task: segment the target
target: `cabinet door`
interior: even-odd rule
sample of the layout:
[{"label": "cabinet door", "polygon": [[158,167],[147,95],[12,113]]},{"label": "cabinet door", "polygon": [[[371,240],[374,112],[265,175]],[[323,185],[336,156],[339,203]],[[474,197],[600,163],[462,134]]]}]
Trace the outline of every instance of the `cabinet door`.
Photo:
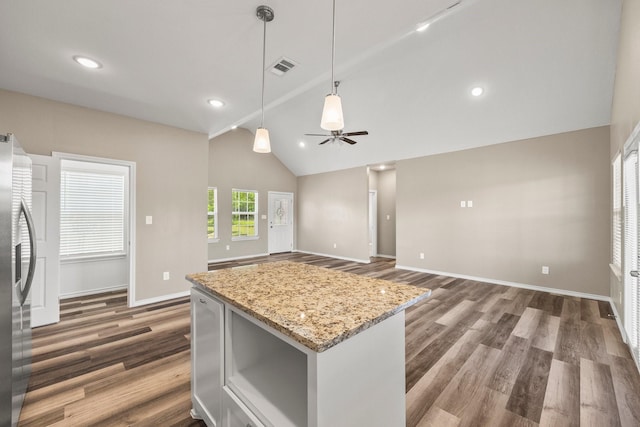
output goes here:
[{"label": "cabinet door", "polygon": [[265,427],[236,396],[226,386],[224,389],[223,404],[225,413],[224,418],[224,427]]},{"label": "cabinet door", "polygon": [[194,417],[201,418],[211,427],[221,426],[222,410],[223,362],[223,319],[224,307],[220,302],[196,289],[192,289],[191,294],[191,357],[192,365],[191,378],[193,413]]}]

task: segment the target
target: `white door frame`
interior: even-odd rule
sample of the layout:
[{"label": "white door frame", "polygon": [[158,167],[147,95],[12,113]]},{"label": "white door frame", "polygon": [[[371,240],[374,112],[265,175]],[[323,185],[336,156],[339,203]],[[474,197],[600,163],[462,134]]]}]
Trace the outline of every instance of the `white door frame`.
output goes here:
[{"label": "white door frame", "polygon": [[128,191],[129,197],[128,228],[129,244],[128,252],[129,266],[129,280],[127,298],[128,307],[134,307],[136,299],[135,295],[136,247],[136,203],[136,163],[134,162],[115,159],[97,157],[59,152],[53,152],[52,156],[61,159],[82,161],[127,167],[129,171],[129,187]]},{"label": "white door frame", "polygon": [[280,194],[290,196],[291,200],[290,213],[289,217],[290,219],[291,235],[291,239],[289,243],[289,250],[293,252],[294,230],[295,221],[294,198],[294,193],[290,192],[278,191],[268,191],[268,219],[269,223],[268,236],[268,253],[275,253],[282,252],[279,247],[277,250],[272,246],[272,235],[273,226],[271,222],[274,212],[272,212],[272,197]]},{"label": "white door frame", "polygon": [[[623,324],[628,345],[638,368],[640,369],[640,330],[638,317],[640,309],[640,293],[637,289],[639,285],[637,276],[633,278],[630,273],[633,270],[637,272],[639,267],[640,249],[639,245],[640,203],[638,191],[640,184],[638,157],[638,153],[640,142],[640,125],[639,123],[624,144],[622,168],[623,174],[623,200],[627,200],[628,178],[633,185],[632,189],[635,193],[635,209],[630,209],[624,202],[623,253],[623,265],[622,274],[624,318]],[[626,241],[628,233],[631,241]]]},{"label": "white door frame", "polygon": [[377,190],[369,190],[369,222],[368,226],[369,232],[369,256],[372,257],[376,256],[378,251],[377,240]]}]

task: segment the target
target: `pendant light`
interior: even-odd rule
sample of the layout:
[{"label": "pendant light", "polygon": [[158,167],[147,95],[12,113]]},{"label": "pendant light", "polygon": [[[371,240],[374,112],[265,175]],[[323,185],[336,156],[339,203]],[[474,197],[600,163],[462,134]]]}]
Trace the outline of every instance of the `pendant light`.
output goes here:
[{"label": "pendant light", "polygon": [[271,150],[268,130],[264,126],[264,98],[265,76],[266,37],[266,23],[271,22],[274,18],[274,13],[273,9],[265,5],[260,5],[256,10],[256,16],[264,22],[263,31],[262,81],[261,108],[261,122],[260,126],[256,131],[253,148],[253,151],[259,153],[269,153]]},{"label": "pendant light", "polygon": [[336,86],[334,82],[335,43],[335,0],[333,0],[332,43],[331,81],[331,93],[325,97],[324,107],[321,120],[321,128],[332,131],[340,130],[344,128],[344,121],[341,100],[336,91]]}]

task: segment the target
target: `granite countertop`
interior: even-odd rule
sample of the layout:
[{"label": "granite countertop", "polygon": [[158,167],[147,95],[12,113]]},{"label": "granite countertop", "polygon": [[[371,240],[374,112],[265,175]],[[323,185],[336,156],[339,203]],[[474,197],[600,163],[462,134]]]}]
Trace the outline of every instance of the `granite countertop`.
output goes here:
[{"label": "granite countertop", "polygon": [[322,352],[358,333],[407,308],[430,295],[431,291],[427,289],[289,261],[284,261],[246,266],[186,275],[187,280],[208,291],[214,296],[270,326],[316,352]]}]

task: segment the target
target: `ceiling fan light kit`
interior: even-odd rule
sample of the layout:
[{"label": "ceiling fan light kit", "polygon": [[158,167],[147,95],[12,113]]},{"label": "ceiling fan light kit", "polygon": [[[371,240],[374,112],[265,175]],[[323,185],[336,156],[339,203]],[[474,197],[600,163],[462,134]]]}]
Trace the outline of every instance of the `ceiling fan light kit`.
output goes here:
[{"label": "ceiling fan light kit", "polygon": [[335,0],[333,0],[332,43],[331,81],[331,93],[325,97],[323,111],[320,124],[321,128],[330,131],[330,134],[304,134],[310,136],[322,136],[327,138],[318,144],[322,145],[330,141],[333,142],[339,141],[340,143],[345,142],[353,146],[358,142],[346,137],[358,135],[368,135],[368,131],[349,132],[343,133],[344,124],[344,120],[341,99],[337,92],[338,87],[341,82],[334,80],[335,41]]},{"label": "ceiling fan light kit", "polygon": [[341,99],[337,94],[330,94],[325,97],[323,112],[321,120],[321,128],[332,131],[344,129],[344,122]]},{"label": "ceiling fan light kit", "polygon": [[265,76],[266,39],[266,23],[272,21],[275,15],[273,9],[265,5],[260,5],[256,10],[256,16],[264,23],[263,30],[262,80],[261,107],[261,122],[260,126],[256,131],[253,148],[253,151],[257,153],[270,153],[271,149],[268,129],[264,128],[264,98]]}]

